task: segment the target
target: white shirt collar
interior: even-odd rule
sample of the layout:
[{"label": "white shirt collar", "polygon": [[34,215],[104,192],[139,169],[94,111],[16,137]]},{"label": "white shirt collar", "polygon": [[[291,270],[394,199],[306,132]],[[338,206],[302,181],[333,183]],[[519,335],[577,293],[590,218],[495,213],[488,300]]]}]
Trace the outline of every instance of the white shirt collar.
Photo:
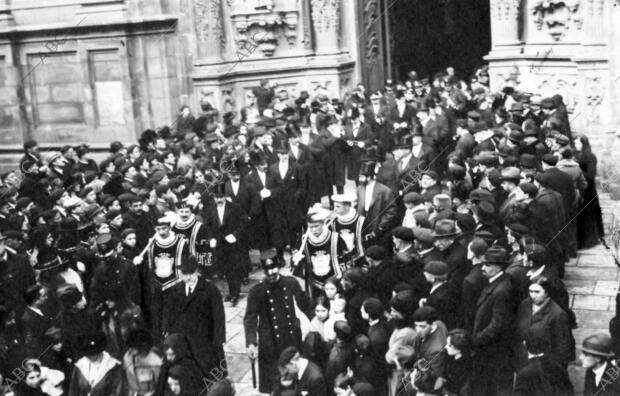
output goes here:
[{"label": "white shirt collar", "polygon": [[599,385],[606,370],[607,366],[607,362],[604,363],[604,364],[597,368],[593,368],[592,370],[595,376],[595,383],[597,387]]},{"label": "white shirt collar", "polygon": [[531,270],[527,272],[527,274],[528,278],[532,279],[541,275],[543,272],[545,268],[545,264],[538,269],[534,271]]},{"label": "white shirt collar", "polygon": [[375,182],[373,179],[372,181],[368,182],[368,183],[365,188],[365,211],[368,211],[370,208],[372,196],[374,190]]},{"label": "white shirt collar", "polygon": [[499,273],[494,276],[490,278],[489,279],[489,284],[493,283],[496,280],[505,272],[501,271]]},{"label": "white shirt collar", "polygon": [[299,369],[298,374],[298,378],[301,379],[307,367],[309,362],[307,359],[301,358],[298,363]]},{"label": "white shirt collar", "polygon": [[40,309],[39,308],[35,308],[35,307],[30,306],[27,308],[29,308],[36,313],[41,316],[45,316],[44,315]]}]

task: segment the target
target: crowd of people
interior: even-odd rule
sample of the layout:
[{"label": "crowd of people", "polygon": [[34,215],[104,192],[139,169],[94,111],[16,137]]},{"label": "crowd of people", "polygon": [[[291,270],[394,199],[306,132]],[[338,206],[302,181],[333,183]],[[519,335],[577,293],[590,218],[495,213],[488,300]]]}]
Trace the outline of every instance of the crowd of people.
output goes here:
[{"label": "crowd of people", "polygon": [[[254,268],[249,251],[259,253],[264,279],[249,289],[243,323],[249,359],[258,363],[258,391],[274,395],[461,395],[570,395],[574,391],[566,368],[577,358],[573,330],[577,324],[563,280],[565,264],[581,249],[597,245],[604,234],[595,181],[597,160],[586,136],[573,134],[561,95],[545,98],[508,87],[491,93],[485,67],[464,81],[450,67],[428,79],[411,72],[402,84],[387,80],[383,90],[368,93],[361,83],[341,98],[301,91],[296,98],[266,79],[253,89],[249,104],[238,111],[219,111],[206,102],[196,116],[185,105],[173,125],[143,132],[137,144],[111,143],[109,155],[97,164],[85,144],[42,152],[35,141],[26,141],[19,169],[0,175],[0,395],[103,396],[234,395],[223,347],[226,337],[224,302],[236,306]],[[584,395],[620,395],[613,338],[608,334],[594,334],[584,340],[578,356],[587,369]],[[281,267],[289,267],[290,275],[280,274]]]}]

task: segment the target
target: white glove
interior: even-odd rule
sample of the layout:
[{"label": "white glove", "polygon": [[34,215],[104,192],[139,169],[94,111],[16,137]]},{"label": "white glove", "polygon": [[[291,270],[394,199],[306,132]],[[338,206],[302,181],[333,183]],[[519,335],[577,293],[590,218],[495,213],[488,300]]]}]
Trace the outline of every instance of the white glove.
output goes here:
[{"label": "white glove", "polygon": [[260,196],[262,199],[269,198],[271,195],[271,191],[265,188],[260,191]]},{"label": "white glove", "polygon": [[138,256],[134,257],[133,262],[134,265],[140,265],[143,261],[143,256],[139,255],[141,256]]},{"label": "white glove", "polygon": [[298,265],[301,260],[302,260],[304,255],[303,255],[302,251],[296,251],[292,256],[292,261],[294,266]]},{"label": "white glove", "polygon": [[236,242],[236,239],[234,235],[230,234],[228,234],[225,238],[225,239],[228,243],[232,244]]},{"label": "white glove", "polygon": [[364,142],[357,142],[358,147],[360,148],[364,148],[365,145]]},{"label": "white glove", "polygon": [[76,264],[76,266],[79,272],[85,272],[86,270],[85,264],[83,262],[79,261]]},{"label": "white glove", "polygon": [[216,243],[217,243],[216,239],[212,238],[209,243],[209,244],[211,248],[215,248],[216,247]]}]

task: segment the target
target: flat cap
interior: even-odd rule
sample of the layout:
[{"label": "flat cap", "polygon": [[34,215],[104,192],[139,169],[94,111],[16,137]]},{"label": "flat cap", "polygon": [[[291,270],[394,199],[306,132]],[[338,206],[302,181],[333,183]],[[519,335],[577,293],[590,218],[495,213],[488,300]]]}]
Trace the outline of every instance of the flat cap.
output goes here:
[{"label": "flat cap", "polygon": [[445,262],[441,261],[431,261],[427,263],[426,263],[424,267],[424,272],[434,275],[440,276],[447,275],[449,270],[448,266]]},{"label": "flat cap", "polygon": [[414,240],[414,234],[411,228],[406,227],[402,226],[398,226],[392,230],[392,235],[397,238],[410,242]]}]

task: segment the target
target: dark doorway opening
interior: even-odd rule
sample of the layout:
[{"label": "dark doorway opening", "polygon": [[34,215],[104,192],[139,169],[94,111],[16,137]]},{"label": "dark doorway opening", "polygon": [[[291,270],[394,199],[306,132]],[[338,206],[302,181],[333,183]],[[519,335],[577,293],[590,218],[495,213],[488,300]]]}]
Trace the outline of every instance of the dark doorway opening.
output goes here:
[{"label": "dark doorway opening", "polygon": [[397,0],[389,11],[391,17],[392,53],[394,77],[400,81],[405,80],[408,72],[415,70],[420,77],[432,77],[433,74],[450,66],[454,67],[457,75],[461,78],[468,78],[477,67],[483,64],[483,57],[489,53],[491,44],[489,0]]}]

